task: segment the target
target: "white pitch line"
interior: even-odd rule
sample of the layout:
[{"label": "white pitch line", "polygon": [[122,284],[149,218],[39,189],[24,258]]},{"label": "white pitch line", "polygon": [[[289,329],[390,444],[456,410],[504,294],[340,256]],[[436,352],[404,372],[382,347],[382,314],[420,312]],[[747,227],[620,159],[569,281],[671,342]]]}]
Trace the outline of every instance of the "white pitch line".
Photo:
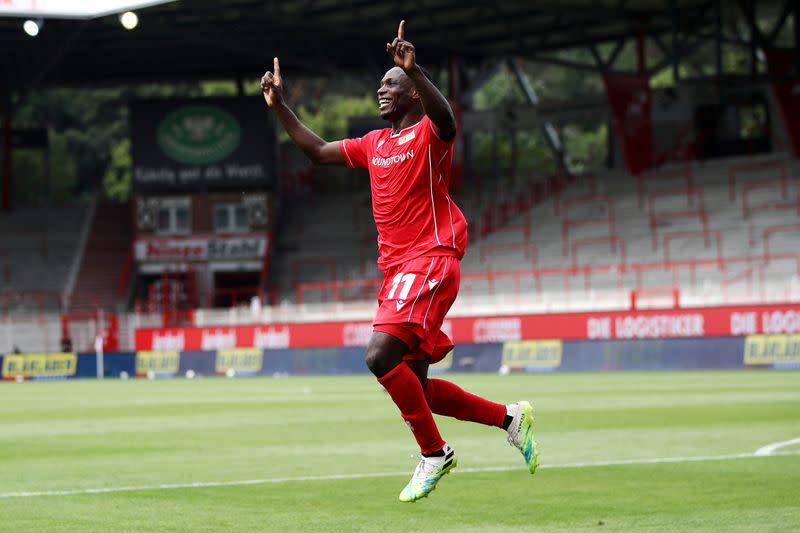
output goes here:
[{"label": "white pitch line", "polygon": [[[311,481],[327,481],[407,476],[409,472],[376,472],[372,473],[337,474],[316,476],[302,476],[214,482],[201,482],[139,486],[115,487],[45,491],[0,493],[0,499],[51,496],[85,495],[128,492],[220,487],[270,484]],[[747,453],[705,456],[671,457],[567,463],[547,465],[541,465],[538,469],[559,469],[667,463],[679,463],[741,459],[800,455],[800,451],[791,451],[766,454]],[[466,468],[452,471],[456,474],[500,472],[521,470],[521,465],[475,468]]]},{"label": "white pitch line", "polygon": [[767,456],[772,454],[778,449],[796,444],[800,444],[800,438],[796,438],[790,440],[772,443],[760,448],[754,452],[754,455],[759,456]]}]

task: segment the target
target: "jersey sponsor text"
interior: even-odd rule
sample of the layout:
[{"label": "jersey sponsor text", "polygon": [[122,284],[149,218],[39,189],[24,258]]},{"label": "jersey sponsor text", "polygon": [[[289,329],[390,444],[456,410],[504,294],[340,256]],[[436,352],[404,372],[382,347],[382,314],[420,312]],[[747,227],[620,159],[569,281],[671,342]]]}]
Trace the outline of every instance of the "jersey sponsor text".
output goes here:
[{"label": "jersey sponsor text", "polygon": [[385,158],[373,156],[372,160],[372,164],[376,166],[388,167],[389,166],[398,163],[403,162],[414,157],[414,150],[410,150],[410,151],[400,154]]}]

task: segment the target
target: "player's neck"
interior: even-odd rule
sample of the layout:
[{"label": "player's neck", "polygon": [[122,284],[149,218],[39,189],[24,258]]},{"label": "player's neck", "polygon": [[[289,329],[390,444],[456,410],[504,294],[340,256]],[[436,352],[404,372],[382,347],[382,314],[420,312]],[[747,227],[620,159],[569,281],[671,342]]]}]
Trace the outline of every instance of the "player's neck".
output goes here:
[{"label": "player's neck", "polygon": [[398,133],[404,129],[413,126],[422,120],[424,112],[421,111],[417,112],[412,112],[408,113],[398,120],[392,123],[392,133],[394,134]]}]

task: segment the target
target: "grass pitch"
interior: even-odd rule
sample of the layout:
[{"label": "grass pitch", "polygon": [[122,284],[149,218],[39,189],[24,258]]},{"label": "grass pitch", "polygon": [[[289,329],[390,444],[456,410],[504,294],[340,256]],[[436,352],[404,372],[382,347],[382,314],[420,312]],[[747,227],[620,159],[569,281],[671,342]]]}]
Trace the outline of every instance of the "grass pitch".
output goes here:
[{"label": "grass pitch", "polygon": [[369,376],[224,379],[0,383],[0,531],[379,531],[492,532],[543,531],[800,531],[800,454],[800,444],[785,446],[768,458],[751,455],[764,445],[800,438],[800,372],[689,372],[527,375],[446,375],[467,389],[505,403],[526,397],[535,403],[542,469],[530,477],[518,452],[507,445],[501,430],[439,417],[442,434],[459,453],[459,469],[443,479],[431,497],[415,504],[400,504],[396,498],[416,465],[414,441],[389,398]]}]

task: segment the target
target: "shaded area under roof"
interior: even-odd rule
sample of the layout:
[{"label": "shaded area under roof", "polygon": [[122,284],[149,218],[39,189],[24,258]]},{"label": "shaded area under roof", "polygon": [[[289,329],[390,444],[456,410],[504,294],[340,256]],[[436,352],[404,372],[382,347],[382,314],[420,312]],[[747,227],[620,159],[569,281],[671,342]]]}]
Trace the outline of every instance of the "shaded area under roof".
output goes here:
[{"label": "shaded area under roof", "polygon": [[[410,2],[363,0],[298,0],[293,2],[244,0],[183,0],[140,11],[140,26],[133,31],[125,31],[114,15],[86,21],[48,20],[38,38],[30,38],[21,31],[21,19],[0,18],[0,83],[11,89],[42,85],[106,85],[122,83],[205,78],[255,78],[270,66],[274,54],[296,75],[300,73],[331,75],[343,72],[381,71],[389,62],[383,45],[395,35],[399,19],[407,19],[407,38],[419,48],[418,59],[424,65],[443,66],[454,53],[472,63],[512,56],[532,58],[567,48],[619,41],[642,32],[652,36],[691,35],[714,30],[715,0],[570,0],[554,1],[506,0],[499,2],[468,0],[417,0]],[[758,9],[787,10],[788,2],[766,0],[756,2]],[[742,0],[744,10],[752,0]]]}]

